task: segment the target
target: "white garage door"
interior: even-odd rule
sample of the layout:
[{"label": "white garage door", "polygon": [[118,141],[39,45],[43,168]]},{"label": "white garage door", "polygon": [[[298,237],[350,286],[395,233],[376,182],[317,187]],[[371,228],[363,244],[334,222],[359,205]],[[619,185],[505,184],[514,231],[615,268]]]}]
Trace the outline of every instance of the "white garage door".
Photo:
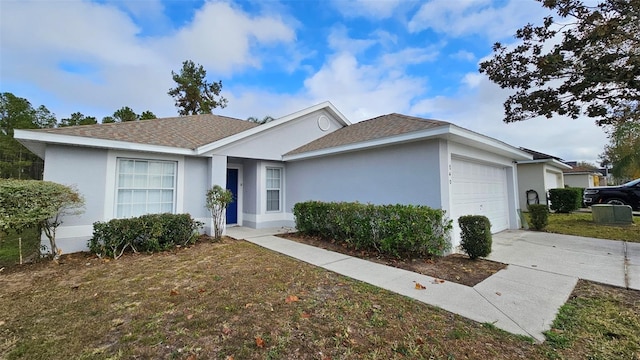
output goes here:
[{"label": "white garage door", "polygon": [[547,171],[545,175],[546,179],[546,190],[558,188],[560,187],[559,175],[558,174],[553,172]]},{"label": "white garage door", "polygon": [[484,215],[490,220],[492,234],[509,228],[508,199],[506,168],[492,166],[454,158],[452,160],[451,214],[454,221],[454,235],[453,240],[456,246],[459,242],[459,228],[457,222],[458,217],[465,215]]}]

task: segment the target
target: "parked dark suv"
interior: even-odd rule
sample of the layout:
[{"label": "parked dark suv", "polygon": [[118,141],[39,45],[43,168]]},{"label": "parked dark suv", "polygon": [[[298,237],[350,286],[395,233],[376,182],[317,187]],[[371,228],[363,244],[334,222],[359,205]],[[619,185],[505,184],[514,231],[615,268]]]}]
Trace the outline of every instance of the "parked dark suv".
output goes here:
[{"label": "parked dark suv", "polygon": [[618,186],[609,186],[589,188],[585,189],[583,197],[584,204],[588,206],[596,204],[608,204],[629,205],[636,211],[640,211],[640,178]]}]

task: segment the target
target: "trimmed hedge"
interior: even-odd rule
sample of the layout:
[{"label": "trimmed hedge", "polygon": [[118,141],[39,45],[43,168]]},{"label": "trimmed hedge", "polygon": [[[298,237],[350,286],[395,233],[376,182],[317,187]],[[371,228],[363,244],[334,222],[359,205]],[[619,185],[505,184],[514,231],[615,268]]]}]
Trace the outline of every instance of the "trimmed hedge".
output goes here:
[{"label": "trimmed hedge", "polygon": [[375,250],[382,254],[403,258],[421,257],[428,255],[440,255],[450,249],[449,232],[452,227],[451,220],[447,219],[443,210],[435,209],[425,206],[401,205],[377,205],[341,202],[333,202],[329,203],[314,201],[310,201],[295,204],[293,211],[298,231],[308,235],[315,235],[325,238],[347,243],[357,249]]},{"label": "trimmed hedge", "polygon": [[577,197],[576,199],[576,203],[577,209],[584,207],[583,200],[583,196],[585,188],[579,187],[566,187],[566,189],[569,189],[575,192],[576,192]]},{"label": "trimmed hedge", "polygon": [[557,188],[555,189],[549,189],[549,194],[550,208],[554,211],[560,213],[569,213],[578,209],[579,208],[578,201],[578,193],[574,189],[568,188]]},{"label": "trimmed hedge", "polygon": [[97,222],[93,224],[94,228],[93,236],[88,243],[90,251],[101,257],[110,257],[117,259],[127,250],[135,252],[156,252],[170,249],[178,245],[186,245],[196,241],[198,228],[203,224],[193,220],[189,214],[165,214],[151,214],[133,218],[121,219],[114,219],[107,222]]},{"label": "trimmed hedge", "polygon": [[527,206],[528,208],[531,219],[531,227],[535,230],[539,231],[544,229],[548,224],[548,218],[549,210],[547,206],[543,204],[532,204]]},{"label": "trimmed hedge", "polygon": [[458,218],[458,222],[461,230],[461,248],[471,259],[475,259],[479,257],[487,257],[491,252],[492,243],[491,226],[490,221],[486,216],[478,215],[466,215]]}]

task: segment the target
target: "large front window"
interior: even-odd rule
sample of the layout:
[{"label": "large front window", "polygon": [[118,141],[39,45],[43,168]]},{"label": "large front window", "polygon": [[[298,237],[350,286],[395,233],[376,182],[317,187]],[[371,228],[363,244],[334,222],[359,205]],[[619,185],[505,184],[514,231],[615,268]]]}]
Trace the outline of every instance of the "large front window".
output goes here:
[{"label": "large front window", "polygon": [[266,168],[266,211],[280,211],[281,195],[282,173],[282,168]]},{"label": "large front window", "polygon": [[128,159],[118,159],[118,166],[116,213],[117,218],[133,217],[153,213],[174,213],[174,204],[176,181],[176,162],[170,161],[159,161]]}]

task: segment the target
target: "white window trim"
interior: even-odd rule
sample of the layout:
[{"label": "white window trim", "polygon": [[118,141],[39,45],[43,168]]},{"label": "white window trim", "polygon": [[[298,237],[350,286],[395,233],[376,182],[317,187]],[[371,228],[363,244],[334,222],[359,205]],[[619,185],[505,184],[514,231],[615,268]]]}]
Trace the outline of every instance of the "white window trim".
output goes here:
[{"label": "white window trim", "polygon": [[161,161],[172,161],[177,162],[176,183],[174,198],[174,213],[179,214],[184,212],[184,156],[145,153],[128,151],[109,150],[107,156],[107,177],[105,187],[104,209],[103,220],[106,221],[116,218],[117,209],[115,205],[117,201],[117,191],[118,159],[123,158],[140,160]]},{"label": "white window trim", "polygon": [[[116,179],[116,196],[115,200],[116,210],[115,208],[116,217],[121,217],[124,215],[118,215],[119,195],[121,190],[143,190],[148,192],[150,190],[159,190],[164,191],[169,189],[172,193],[170,213],[175,213],[176,206],[177,180],[177,161],[155,160],[133,158],[119,157],[117,160],[117,173],[118,177]],[[173,168],[173,179],[171,187],[163,187],[162,184],[165,180],[161,180],[161,186],[157,188],[148,187],[148,186],[140,188],[134,187],[136,186],[123,187],[120,182],[122,173],[121,172],[121,165],[123,161],[130,161],[142,163],[146,163],[148,165],[152,163],[161,164],[170,164]],[[127,215],[127,217],[137,217],[148,213],[147,211],[143,214],[135,214]],[[145,203],[145,207],[148,207],[148,197]],[[147,170],[146,176],[149,177],[148,168]]]},{"label": "white window trim", "polygon": [[[284,166],[274,166],[266,164],[264,174],[265,174],[263,183],[264,185],[264,199],[263,203],[265,213],[279,213],[283,212],[283,208],[284,178]],[[267,188],[267,174],[269,169],[276,169],[280,171],[280,186],[278,190],[279,192],[279,210],[267,210],[267,194],[269,190],[277,190],[274,188]]]}]

